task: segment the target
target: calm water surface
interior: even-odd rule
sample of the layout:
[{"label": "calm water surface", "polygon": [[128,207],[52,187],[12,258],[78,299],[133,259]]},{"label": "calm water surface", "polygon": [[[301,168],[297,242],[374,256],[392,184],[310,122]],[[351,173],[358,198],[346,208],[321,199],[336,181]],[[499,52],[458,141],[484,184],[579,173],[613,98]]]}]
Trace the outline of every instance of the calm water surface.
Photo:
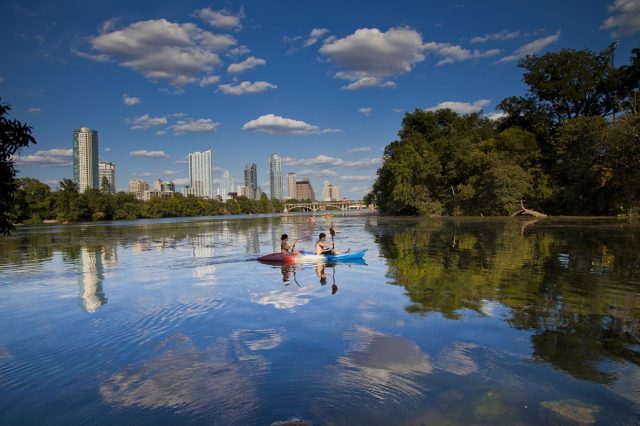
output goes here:
[{"label": "calm water surface", "polygon": [[[487,219],[435,220],[339,215],[310,222],[307,216],[150,221],[23,228],[0,243],[0,424],[214,424],[265,425],[297,418],[309,424],[592,424],[639,424],[640,412],[640,225],[611,219]],[[299,248],[312,249],[317,233],[336,229],[335,248],[368,249],[364,262],[302,265],[291,268],[262,264],[254,259],[278,249],[280,235],[286,232]]]}]

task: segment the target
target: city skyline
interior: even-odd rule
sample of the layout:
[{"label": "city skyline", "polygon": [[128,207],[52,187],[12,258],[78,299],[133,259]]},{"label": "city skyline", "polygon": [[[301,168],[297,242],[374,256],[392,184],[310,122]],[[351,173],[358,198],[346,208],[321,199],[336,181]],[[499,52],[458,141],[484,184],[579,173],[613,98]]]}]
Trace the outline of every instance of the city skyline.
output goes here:
[{"label": "city skyline", "polygon": [[487,5],[480,2],[324,2],[317,4],[282,1],[277,9],[267,2],[236,1],[178,4],[174,2],[112,2],[91,5],[65,0],[53,3],[37,0],[8,2],[0,19],[7,50],[0,68],[1,100],[12,105],[11,117],[31,125],[38,144],[25,148],[15,160],[20,177],[33,177],[52,185],[72,175],[73,151],[68,135],[80,126],[100,131],[99,160],[116,164],[120,191],[131,178],[157,177],[175,182],[179,188],[188,184],[187,154],[211,147],[216,154],[212,183],[217,186],[225,170],[240,178],[247,162],[258,164],[258,186],[270,195],[269,154],[277,151],[282,157],[282,172],[308,177],[316,189],[328,178],[349,198],[358,199],[368,192],[381,162],[384,147],[396,139],[405,112],[449,108],[461,113],[480,112],[491,119],[500,115],[496,107],[505,97],[524,95],[526,88],[517,62],[527,54],[541,54],[566,48],[600,51],[616,40],[619,44],[615,57],[616,65],[627,64],[633,47],[640,45],[640,8],[636,0],[519,3],[505,1]]}]

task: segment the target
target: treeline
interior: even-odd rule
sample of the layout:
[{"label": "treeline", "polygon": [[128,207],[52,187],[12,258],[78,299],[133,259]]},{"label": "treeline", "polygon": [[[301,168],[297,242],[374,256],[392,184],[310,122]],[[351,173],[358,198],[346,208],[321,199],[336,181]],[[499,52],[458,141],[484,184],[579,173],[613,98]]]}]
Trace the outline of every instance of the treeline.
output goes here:
[{"label": "treeline", "polygon": [[134,219],[147,218],[180,217],[283,212],[284,206],[280,200],[269,200],[265,193],[260,200],[252,200],[245,197],[224,201],[220,198],[211,200],[190,196],[186,197],[176,192],[173,198],[152,197],[149,201],[137,200],[133,194],[122,192],[111,194],[95,189],[88,189],[83,193],[79,193],[77,184],[67,178],[60,182],[59,191],[52,191],[49,186],[35,179],[29,178],[16,179],[17,188],[14,194],[15,203],[12,217],[13,223],[39,223],[45,220],[56,220],[65,222]]},{"label": "treeline", "polygon": [[404,116],[398,139],[388,145],[372,191],[365,199],[369,202],[376,201],[381,210],[393,214],[422,215],[509,215],[519,210],[521,200],[530,208],[558,215],[640,214],[640,118],[637,113],[640,102],[640,49],[633,49],[630,64],[615,68],[611,63],[614,46],[599,52],[566,49],[541,56],[527,56],[518,65],[525,70],[523,79],[529,88],[526,96],[505,98],[497,107],[505,113],[501,119],[491,120],[477,113],[462,116],[450,110],[427,111],[417,110]]}]

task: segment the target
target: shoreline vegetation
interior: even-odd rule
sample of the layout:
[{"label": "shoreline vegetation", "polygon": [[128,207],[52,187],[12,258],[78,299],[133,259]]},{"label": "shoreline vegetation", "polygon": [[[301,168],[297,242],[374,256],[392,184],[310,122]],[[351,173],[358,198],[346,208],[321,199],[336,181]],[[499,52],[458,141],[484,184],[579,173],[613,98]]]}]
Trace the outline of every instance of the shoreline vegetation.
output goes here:
[{"label": "shoreline vegetation", "polygon": [[[16,180],[17,189],[14,195],[15,205],[11,216],[15,225],[24,225],[52,223],[59,224],[93,221],[128,220],[160,218],[255,214],[284,213],[284,203],[280,200],[271,200],[263,193],[260,200],[252,200],[243,196],[223,201],[220,196],[215,199],[204,199],[175,193],[172,198],[151,197],[149,201],[138,200],[133,194],[122,192],[113,194],[94,189],[88,189],[83,193],[78,192],[77,185],[69,179],[62,180],[58,191],[52,191],[48,185],[34,178],[20,178]],[[296,202],[309,200],[290,200]]]},{"label": "shoreline vegetation", "polygon": [[539,56],[527,56],[517,65],[524,69],[523,80],[528,87],[526,95],[508,97],[497,105],[503,112],[500,118],[491,119],[479,113],[461,115],[449,109],[431,111],[418,109],[404,116],[398,139],[386,146],[381,167],[371,191],[363,200],[367,203],[376,203],[382,212],[399,215],[442,216],[509,216],[519,212],[560,216],[616,216],[637,217],[640,212],[640,48],[634,48],[628,65],[614,67],[612,59],[617,47],[613,44],[602,51],[564,49]]}]

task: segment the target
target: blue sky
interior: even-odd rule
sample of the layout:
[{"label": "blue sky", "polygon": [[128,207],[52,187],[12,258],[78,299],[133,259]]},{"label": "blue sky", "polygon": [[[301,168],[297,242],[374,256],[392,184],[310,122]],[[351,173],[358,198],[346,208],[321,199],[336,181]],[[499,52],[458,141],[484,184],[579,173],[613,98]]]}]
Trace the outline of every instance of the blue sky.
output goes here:
[{"label": "blue sky", "polygon": [[30,176],[52,184],[71,175],[71,143],[73,128],[88,127],[99,131],[100,159],[116,163],[117,189],[125,189],[130,178],[171,180],[184,185],[188,176],[186,154],[212,148],[216,187],[223,170],[229,170],[237,183],[241,183],[245,163],[257,164],[260,187],[268,193],[268,156],[275,151],[283,156],[283,174],[295,171],[299,178],[309,176],[318,194],[325,179],[341,188],[342,195],[357,200],[369,191],[385,146],[396,138],[404,112],[446,106],[463,113],[481,110],[491,117],[502,98],[525,93],[519,57],[567,48],[601,50],[618,39],[617,66],[628,62],[632,48],[640,45],[640,0],[591,1],[334,1],[118,1],[0,1],[0,32],[5,46],[0,64],[0,97],[14,108],[9,116],[32,125],[38,144],[23,150],[17,161],[20,176]]}]

